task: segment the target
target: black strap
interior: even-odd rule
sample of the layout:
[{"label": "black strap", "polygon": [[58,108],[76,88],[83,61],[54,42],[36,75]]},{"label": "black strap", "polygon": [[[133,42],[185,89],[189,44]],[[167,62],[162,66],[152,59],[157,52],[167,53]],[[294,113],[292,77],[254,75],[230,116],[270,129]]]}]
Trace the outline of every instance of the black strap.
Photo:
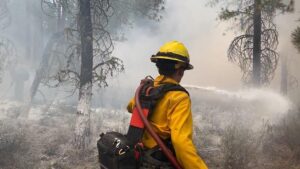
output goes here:
[{"label": "black strap", "polygon": [[[184,88],[178,84],[166,83],[164,83],[157,87],[155,87],[153,88],[148,95],[145,93],[141,93],[140,100],[141,103],[144,103],[145,101],[145,107],[143,108],[149,108],[153,110],[157,104],[158,101],[167,93],[171,91],[182,91],[188,94],[189,95],[188,91]],[[146,107],[149,106],[151,107]]]},{"label": "black strap", "polygon": [[159,95],[159,93],[162,93],[163,95],[170,91],[182,91],[188,94],[189,95],[188,91],[185,88],[178,84],[166,83],[161,84],[163,85],[158,86],[156,90],[155,89],[153,95]]},{"label": "black strap", "polygon": [[[149,113],[148,118],[153,114],[153,111],[155,107],[158,103],[159,101],[167,92],[172,91],[182,91],[188,94],[189,95],[188,91],[184,88],[178,84],[164,83],[157,87],[153,87],[153,83],[149,83],[144,86],[141,91],[140,100],[141,106],[144,110],[144,108],[149,109]],[[130,125],[127,133],[127,137],[129,141],[130,139],[131,145],[135,145],[137,143],[141,140],[144,133],[144,129],[138,128]],[[149,88],[151,88],[151,90],[147,93]]]},{"label": "black strap", "polygon": [[189,63],[189,58],[187,57],[185,57],[181,55],[170,52],[158,52],[157,54],[152,56],[152,57],[159,56],[166,56],[181,60],[187,63]]}]

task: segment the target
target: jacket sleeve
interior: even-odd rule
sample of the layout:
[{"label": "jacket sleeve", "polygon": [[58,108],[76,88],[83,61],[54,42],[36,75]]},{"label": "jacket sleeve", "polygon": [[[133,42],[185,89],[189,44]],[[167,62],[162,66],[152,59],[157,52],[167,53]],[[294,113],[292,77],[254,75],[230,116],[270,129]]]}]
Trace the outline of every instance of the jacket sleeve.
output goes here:
[{"label": "jacket sleeve", "polygon": [[132,113],[134,106],[135,102],[133,97],[129,102],[127,106],[127,111],[130,113]]},{"label": "jacket sleeve", "polygon": [[177,160],[181,164],[184,169],[206,169],[208,168],[204,162],[198,154],[192,140],[193,126],[192,122],[191,103],[189,96],[187,94],[177,99],[172,103],[170,105],[169,124],[171,131],[171,138],[175,151]]}]

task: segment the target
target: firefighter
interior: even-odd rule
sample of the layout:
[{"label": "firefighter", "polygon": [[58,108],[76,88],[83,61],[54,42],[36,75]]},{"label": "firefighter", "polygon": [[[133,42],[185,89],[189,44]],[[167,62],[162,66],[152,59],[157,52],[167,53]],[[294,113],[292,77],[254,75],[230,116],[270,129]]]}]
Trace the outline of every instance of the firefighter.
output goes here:
[{"label": "firefighter", "polygon": [[[173,150],[177,160],[184,169],[207,169],[206,164],[198,154],[192,140],[193,128],[193,122],[191,108],[191,101],[188,93],[181,91],[171,91],[166,93],[156,105],[151,116],[148,118],[153,129],[159,136],[163,140],[167,143],[169,139],[171,149]],[[165,84],[179,84],[184,74],[185,70],[190,70],[194,68],[190,63],[189,55],[185,46],[181,43],[177,41],[171,41],[162,46],[157,54],[151,57],[151,61],[155,63],[158,69],[160,75],[154,79],[154,86],[159,86]],[[155,141],[149,133],[150,132],[145,131],[142,138],[142,142],[145,150],[143,154],[140,169],[150,168],[172,168],[168,161],[158,147]],[[127,110],[132,113],[135,105],[134,99],[132,99],[127,106]]]}]

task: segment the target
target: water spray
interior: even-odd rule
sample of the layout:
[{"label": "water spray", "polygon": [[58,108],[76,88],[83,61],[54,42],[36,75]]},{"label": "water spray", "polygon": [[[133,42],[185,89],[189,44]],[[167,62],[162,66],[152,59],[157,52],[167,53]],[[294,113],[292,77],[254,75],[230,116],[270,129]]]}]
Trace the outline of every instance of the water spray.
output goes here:
[{"label": "water spray", "polygon": [[[280,116],[288,112],[293,106],[288,98],[284,96],[277,92],[273,91],[270,89],[260,89],[252,88],[244,89],[236,91],[230,91],[210,86],[209,87],[205,87],[194,85],[182,85],[191,92],[196,92],[192,94],[192,100],[194,97],[194,105],[199,105],[197,111],[202,112],[213,111],[213,113],[217,113],[228,112],[225,114],[230,115],[234,114],[242,117],[246,119],[252,116],[252,118],[257,120],[257,118],[267,120],[279,120]],[[199,112],[195,112],[196,114]]]}]

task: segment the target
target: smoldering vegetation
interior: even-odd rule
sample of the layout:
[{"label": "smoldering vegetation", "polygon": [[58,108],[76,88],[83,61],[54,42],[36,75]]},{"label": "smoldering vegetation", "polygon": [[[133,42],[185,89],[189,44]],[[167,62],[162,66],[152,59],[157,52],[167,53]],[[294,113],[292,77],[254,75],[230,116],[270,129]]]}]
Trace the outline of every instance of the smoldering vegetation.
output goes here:
[{"label": "smoldering vegetation", "polygon": [[194,141],[198,148],[199,152],[206,160],[210,168],[234,169],[235,168],[259,168],[263,169],[276,168],[299,168],[298,150],[294,147],[299,147],[299,134],[295,133],[299,128],[299,109],[283,96],[272,91],[251,89],[237,92],[232,92],[210,88],[201,88],[201,92],[192,90],[193,110],[195,119],[194,122]]},{"label": "smoldering vegetation", "polygon": [[[217,169],[233,169],[237,168],[241,169],[254,168],[264,169],[283,168],[298,168],[300,165],[299,161],[300,117],[300,110],[287,99],[279,94],[272,91],[258,90],[249,90],[237,92],[233,92],[211,88],[203,88],[202,90],[196,89],[190,89],[193,104],[194,128],[194,142],[197,147],[198,151],[207,163],[210,168]],[[127,131],[130,115],[124,108],[93,108],[91,114],[91,127],[92,144],[85,152],[81,152],[74,149],[72,145],[74,125],[76,117],[74,113],[76,106],[62,101],[46,105],[44,104],[34,104],[30,110],[28,118],[22,117],[22,113],[26,110],[26,105],[19,102],[5,100],[0,102],[1,114],[0,132],[1,136],[0,143],[0,163],[3,168],[55,168],[59,169],[80,168],[100,168],[97,159],[96,142],[101,132],[112,131],[117,131],[125,134]],[[274,104],[278,106],[275,109]]]},{"label": "smoldering vegetation", "polygon": [[92,138],[92,142],[91,147],[87,148],[84,152],[79,151],[75,149],[72,144],[73,138],[74,125],[76,117],[74,113],[77,107],[61,103],[55,103],[51,105],[33,105],[28,114],[28,118],[24,118],[23,114],[26,110],[26,105],[19,102],[5,101],[1,101],[1,109],[2,115],[0,121],[0,158],[1,156],[0,164],[1,168],[22,168],[26,169],[31,168],[59,168],[63,169],[80,168],[99,168],[96,145],[96,141],[99,137],[100,132],[104,132],[112,130],[124,133],[128,124],[129,114],[116,109],[94,109],[91,114]]}]

